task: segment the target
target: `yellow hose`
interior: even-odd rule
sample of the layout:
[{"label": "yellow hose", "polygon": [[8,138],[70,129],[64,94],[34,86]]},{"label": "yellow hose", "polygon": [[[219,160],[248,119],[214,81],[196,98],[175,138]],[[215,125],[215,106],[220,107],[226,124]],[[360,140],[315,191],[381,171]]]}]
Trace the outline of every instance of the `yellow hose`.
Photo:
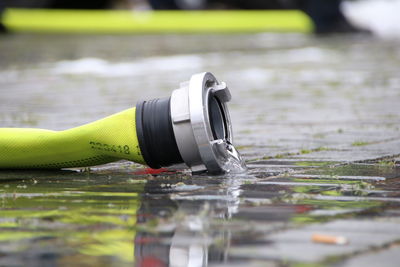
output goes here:
[{"label": "yellow hose", "polygon": [[56,168],[79,167],[90,166],[102,164],[123,159],[145,164],[145,162],[141,154],[136,133],[135,116],[136,108],[131,108],[97,121],[78,127],[62,131],[54,131],[41,129],[21,128],[0,128],[0,168]]},{"label": "yellow hose", "polygon": [[175,33],[198,33],[221,32],[229,33],[240,32],[262,32],[266,31],[281,32],[301,32],[308,33],[313,31],[313,24],[310,18],[303,12],[299,10],[217,10],[195,11],[143,11],[121,10],[73,10],[41,9],[29,9],[9,8],[4,11],[3,22],[9,31],[30,32],[81,33]]}]

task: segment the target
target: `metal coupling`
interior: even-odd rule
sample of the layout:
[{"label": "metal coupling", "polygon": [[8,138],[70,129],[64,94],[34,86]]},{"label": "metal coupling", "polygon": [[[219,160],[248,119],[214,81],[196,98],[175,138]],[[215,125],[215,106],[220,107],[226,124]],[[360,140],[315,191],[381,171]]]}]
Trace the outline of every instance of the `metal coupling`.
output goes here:
[{"label": "metal coupling", "polygon": [[158,168],[184,162],[194,172],[208,171],[210,173],[222,173],[228,171],[230,162],[243,166],[240,156],[233,146],[231,121],[226,103],[232,98],[229,90],[224,82],[219,83],[211,73],[207,72],[193,75],[189,81],[181,84],[180,88],[173,91],[170,98],[158,99],[137,103],[136,122],[139,144],[145,161],[151,168]]},{"label": "metal coupling", "polygon": [[198,172],[207,170],[212,173],[224,172],[223,166],[225,162],[227,144],[232,144],[232,129],[230,117],[226,103],[232,98],[229,90],[224,82],[220,83],[217,80],[211,73],[207,72],[193,75],[189,82],[182,83],[179,89],[174,90],[171,96],[170,104],[172,125],[179,151],[184,162],[190,167],[193,172]]}]

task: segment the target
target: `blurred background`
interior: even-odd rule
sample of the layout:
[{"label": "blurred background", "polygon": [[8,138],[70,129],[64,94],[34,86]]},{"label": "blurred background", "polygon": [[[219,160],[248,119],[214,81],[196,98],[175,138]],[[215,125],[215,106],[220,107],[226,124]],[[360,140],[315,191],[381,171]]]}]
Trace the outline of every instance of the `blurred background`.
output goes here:
[{"label": "blurred background", "polygon": [[[400,8],[399,0],[361,0],[355,1],[330,0],[326,1],[310,0],[271,0],[267,1],[257,0],[138,0],[101,0],[97,1],[59,0],[3,0],[0,4],[0,13],[3,13],[3,21],[1,28],[3,32],[7,23],[11,30],[22,30],[20,25],[32,24],[22,28],[26,30],[33,29],[40,32],[40,27],[31,27],[46,16],[48,24],[45,28],[46,20],[42,23],[42,31],[51,28],[57,32],[57,27],[51,27],[51,13],[31,13],[31,17],[26,11],[22,19],[15,15],[15,11],[8,15],[5,8],[44,9],[125,10],[135,11],[164,10],[294,10],[302,10],[312,21],[312,25],[302,27],[317,33],[348,32],[362,32],[366,33],[372,30],[379,34],[391,34],[400,32],[398,20],[396,15]],[[255,27],[252,19],[246,18],[246,23],[254,27],[237,27],[237,31],[251,31],[268,30],[281,31],[285,30],[285,23],[281,23],[281,27],[269,27],[264,24],[265,27]],[[100,18],[95,19],[86,13],[86,19],[81,18],[81,23],[85,24],[90,19],[96,20],[97,28],[104,26],[103,32],[107,32],[105,25],[115,23],[105,14]],[[229,23],[221,21],[212,20],[208,22],[204,21],[203,26],[205,30],[209,30],[205,24],[222,23]],[[280,18],[285,21],[293,19],[288,13],[280,13]],[[159,31],[180,31],[174,27],[159,28]],[[142,31],[138,25],[132,25],[130,31]],[[230,13],[231,22],[239,18],[236,13]],[[172,13],[167,20],[169,24],[174,16],[181,16]],[[264,13],[264,17],[267,22],[271,13]],[[190,31],[199,31],[198,27],[193,26]],[[91,30],[99,32],[93,24]],[[120,31],[128,25],[113,31]],[[300,23],[306,23],[304,19]],[[67,15],[64,19],[69,20]],[[186,25],[181,25],[182,29]],[[297,30],[301,26],[297,25]],[[75,30],[79,29],[75,25]],[[223,30],[228,28],[218,28]],[[190,19],[187,23],[191,23]],[[296,29],[295,25],[292,29]]]},{"label": "blurred background", "polygon": [[[284,96],[278,101],[268,102],[269,107],[279,103],[291,106],[300,104],[289,97],[321,85],[320,90],[328,85],[324,79],[337,83],[358,81],[364,83],[367,76],[362,70],[366,68],[377,69],[373,74],[387,77],[383,73],[398,57],[397,47],[400,34],[399,10],[400,0],[325,1],[313,0],[276,0],[272,1],[246,0],[129,0],[76,1],[70,0],[2,0],[1,5],[3,33],[0,37],[0,88],[1,92],[0,119],[3,125],[24,126],[26,122],[39,126],[58,129],[72,126],[130,106],[139,98],[159,97],[176,87],[179,82],[188,79],[194,72],[211,71],[232,84],[232,92],[242,97],[241,101],[233,100],[239,109],[249,108],[248,112],[240,111],[234,119],[253,117],[284,117],[282,110],[262,111],[264,105],[252,111],[255,92],[249,94],[251,90],[260,91],[264,94],[280,94]],[[77,116],[63,116],[63,121],[56,118],[58,112],[72,114]],[[256,100],[270,101],[267,96]],[[373,84],[381,79],[373,79]],[[329,110],[330,117],[335,112]]]}]

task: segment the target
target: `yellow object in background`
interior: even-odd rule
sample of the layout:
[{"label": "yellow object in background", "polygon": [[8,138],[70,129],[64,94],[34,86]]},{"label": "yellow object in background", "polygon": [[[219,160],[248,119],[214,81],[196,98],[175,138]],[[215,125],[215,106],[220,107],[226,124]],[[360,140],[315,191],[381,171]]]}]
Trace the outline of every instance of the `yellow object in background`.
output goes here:
[{"label": "yellow object in background", "polygon": [[139,11],[117,10],[61,10],[39,9],[6,9],[3,20],[6,27],[11,31],[30,32],[75,33],[187,33],[198,33],[221,32],[231,33],[240,32],[260,32],[264,31],[287,32],[312,32],[313,24],[309,17],[301,11],[297,10],[260,10],[254,11],[240,10],[184,11]]}]

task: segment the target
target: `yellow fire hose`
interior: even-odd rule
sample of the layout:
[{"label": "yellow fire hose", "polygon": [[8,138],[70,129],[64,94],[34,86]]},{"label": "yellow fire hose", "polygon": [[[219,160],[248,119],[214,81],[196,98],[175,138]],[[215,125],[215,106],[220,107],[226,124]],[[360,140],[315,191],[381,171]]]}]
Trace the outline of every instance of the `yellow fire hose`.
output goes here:
[{"label": "yellow fire hose", "polygon": [[0,128],[0,168],[61,168],[81,166],[92,166],[123,159],[145,164],[144,160],[141,154],[136,133],[135,119],[135,108],[132,108],[103,119],[72,129],[61,131],[55,131],[39,129],[23,128]]},{"label": "yellow fire hose", "polygon": [[232,162],[242,164],[241,158],[232,145],[231,125],[226,104],[230,99],[230,92],[224,83],[219,83],[211,73],[201,73],[192,76],[189,83],[182,84],[181,88],[174,90],[171,97],[139,102],[137,106],[89,124],[63,131],[54,131],[41,129],[21,128],[0,128],[0,168],[57,168],[80,167],[97,165],[124,159],[147,165],[153,168],[157,168],[184,163],[194,171],[208,171],[212,173],[221,173],[232,167]]},{"label": "yellow fire hose", "polygon": [[132,33],[199,33],[222,32],[228,33],[239,32],[261,32],[265,31],[282,32],[299,32],[310,33],[313,29],[313,24],[310,18],[303,12],[299,10],[216,10],[194,11],[142,11],[120,10],[68,10],[46,9],[29,9],[7,8],[4,13],[3,21],[6,28],[13,32],[39,32],[62,33],[119,33],[123,34]]}]

